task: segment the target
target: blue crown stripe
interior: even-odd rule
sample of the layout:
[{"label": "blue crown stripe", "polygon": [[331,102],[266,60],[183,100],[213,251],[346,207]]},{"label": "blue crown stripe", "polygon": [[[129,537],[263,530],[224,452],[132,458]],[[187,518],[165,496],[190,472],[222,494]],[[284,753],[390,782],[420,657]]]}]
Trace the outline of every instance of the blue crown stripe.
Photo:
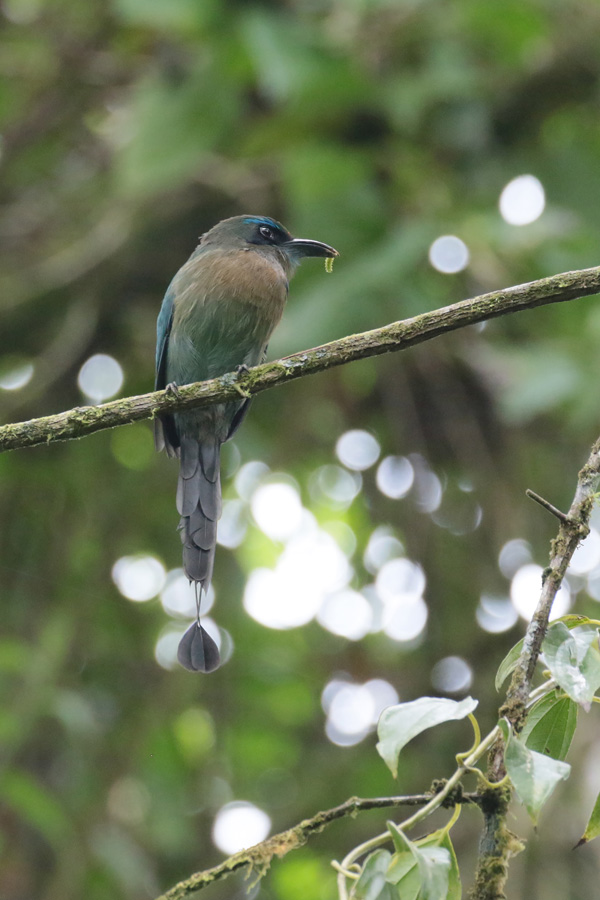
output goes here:
[{"label": "blue crown stripe", "polygon": [[272,219],[268,217],[248,217],[243,220],[245,224],[265,224],[277,229],[281,227]]}]

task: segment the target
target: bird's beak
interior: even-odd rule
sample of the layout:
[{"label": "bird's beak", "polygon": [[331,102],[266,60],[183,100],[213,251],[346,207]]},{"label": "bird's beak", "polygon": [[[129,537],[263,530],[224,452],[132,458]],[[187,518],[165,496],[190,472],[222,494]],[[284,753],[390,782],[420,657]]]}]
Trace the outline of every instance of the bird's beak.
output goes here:
[{"label": "bird's beak", "polygon": [[294,239],[282,245],[292,255],[298,258],[309,257],[335,258],[339,255],[338,251],[326,244],[318,241],[307,239]]}]

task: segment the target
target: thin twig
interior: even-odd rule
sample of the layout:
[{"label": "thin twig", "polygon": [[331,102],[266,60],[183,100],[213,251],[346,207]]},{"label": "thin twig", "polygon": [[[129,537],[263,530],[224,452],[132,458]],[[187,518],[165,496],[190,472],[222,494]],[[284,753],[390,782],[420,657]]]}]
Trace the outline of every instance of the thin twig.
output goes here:
[{"label": "thin twig", "polygon": [[[160,896],[157,900],[180,900],[188,896],[244,867],[250,867],[250,873],[255,872],[258,879],[267,871],[274,856],[281,857],[288,852],[304,845],[310,836],[319,833],[332,822],[348,816],[353,816],[362,811],[405,806],[425,806],[431,803],[433,797],[438,798],[437,794],[422,794],[372,798],[351,798],[338,806],[319,813],[312,817],[301,822],[297,826],[275,835],[249,849],[240,851],[213,868],[197,873],[182,881]],[[479,799],[478,793],[464,793],[453,802],[462,804],[477,803]],[[445,791],[436,805],[440,806],[449,793]]]},{"label": "thin twig", "polygon": [[526,496],[533,500],[561,521],[566,523],[568,520],[568,516],[548,501],[530,489],[525,489]]},{"label": "thin twig", "polygon": [[153,417],[162,412],[199,407],[239,399],[240,388],[250,396],[282,384],[290,380],[312,374],[359,359],[404,349],[469,325],[522,310],[590,295],[600,291],[600,267],[566,273],[486,294],[357,335],[351,335],[316,348],[294,354],[284,359],[253,368],[241,378],[237,373],[231,373],[214,380],[181,387],[177,397],[162,391],[122,399],[92,407],[80,407],[55,415],[0,427],[0,451],[78,438],[102,430]]}]

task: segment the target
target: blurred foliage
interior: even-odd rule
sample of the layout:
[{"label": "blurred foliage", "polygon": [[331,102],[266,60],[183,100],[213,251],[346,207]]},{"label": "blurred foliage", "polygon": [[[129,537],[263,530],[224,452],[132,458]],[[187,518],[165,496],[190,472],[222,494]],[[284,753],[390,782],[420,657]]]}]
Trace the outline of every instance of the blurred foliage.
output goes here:
[{"label": "blurred foliage", "polygon": [[[361,560],[373,529],[387,525],[426,572],[429,619],[425,639],[405,645],[378,633],[352,643],[313,623],[290,631],[269,630],[248,617],[241,604],[246,576],[258,565],[273,565],[282,548],[252,525],[239,549],[218,548],[213,616],[234,640],[230,662],[208,679],[158,666],[153,649],[168,619],[158,600],[135,605],[120,595],[111,579],[112,564],[126,554],[151,553],[171,569],[180,565],[173,464],[153,454],[148,425],[0,457],[2,636],[0,640],[0,894],[4,900],[134,900],[155,896],[179,879],[220,859],[209,835],[216,811],[231,799],[249,800],[267,811],[276,830],[350,796],[420,791],[452,769],[453,754],[470,738],[458,724],[407,749],[397,783],[374,752],[374,735],[352,747],[337,747],[325,737],[321,693],[332,677],[388,680],[404,701],[432,692],[431,669],[441,658],[458,654],[470,664],[483,718],[495,716],[494,670],[523,625],[497,636],[483,631],[474,618],[480,594],[507,596],[509,584],[496,565],[502,544],[517,536],[531,542],[536,562],[543,566],[555,524],[523,496],[529,486],[564,508],[572,496],[576,473],[599,429],[600,307],[594,298],[496,320],[401,354],[363,362],[261,395],[236,441],[242,463],[256,458],[296,479],[304,503],[334,535],[342,520],[356,535],[354,589],[372,581]],[[85,402],[77,387],[78,368],[94,352],[114,355],[125,371],[124,396],[152,387],[155,319],[165,287],[205,229],[227,215],[249,212],[276,216],[296,234],[329,242],[342,252],[331,276],[307,262],[295,278],[287,314],[269,349],[272,357],[510,284],[597,263],[600,238],[599,6],[591,0],[454,0],[220,0],[2,0],[0,51],[2,372],[33,363],[34,375],[20,390],[0,391],[2,421],[38,416]],[[592,802],[580,803],[598,781],[592,718],[568,756],[576,772],[555,794],[562,827],[548,811],[511,873],[510,897],[587,898],[597,893],[598,847],[570,854]],[[382,496],[369,469],[360,493],[346,511],[310,495],[311,476],[319,466],[335,463],[335,440],[352,427],[373,432],[385,455],[421,454],[446,488],[439,516],[421,511],[412,494],[399,501]],[[373,813],[336,825],[274,869],[251,895],[286,900],[334,898],[336,881],[328,862],[383,825]],[[547,206],[539,220],[522,228],[506,224],[498,213],[498,196],[510,179],[527,172],[546,187]],[[440,274],[426,259],[431,240],[450,232],[470,248],[470,266],[458,275]],[[480,822],[477,812],[464,812],[456,847],[465,884],[473,871]],[[484,514],[476,530],[454,527],[466,481]],[[248,886],[241,876],[206,892],[211,897],[244,896]],[[581,591],[576,610],[593,611],[596,602]],[[225,497],[237,496],[231,478],[224,482]],[[530,833],[521,816],[514,828]]]}]

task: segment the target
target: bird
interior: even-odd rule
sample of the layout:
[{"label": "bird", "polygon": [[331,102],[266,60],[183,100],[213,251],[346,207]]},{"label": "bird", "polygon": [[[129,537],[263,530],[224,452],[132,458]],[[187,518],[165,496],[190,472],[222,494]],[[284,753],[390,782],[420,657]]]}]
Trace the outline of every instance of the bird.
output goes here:
[{"label": "bird", "polygon": [[[294,238],[281,223],[267,216],[239,215],[222,220],[200,237],[198,246],[168,286],[157,320],[156,371],[155,390],[166,389],[176,394],[180,386],[246,370],[265,360],[269,338],[281,319],[288,294],[289,280],[304,257],[322,257],[328,261],[340,255],[333,247],[315,240]],[[236,433],[248,411],[251,400],[241,395],[238,399],[198,409],[159,414],[155,420],[155,447],[178,459],[180,465],[176,496],[185,575],[195,588],[196,618],[179,642],[177,659],[184,668],[193,672],[212,672],[220,666],[220,655],[216,643],[200,623],[201,601],[208,590],[212,577],[217,535],[217,523],[221,513],[220,447]]]}]

